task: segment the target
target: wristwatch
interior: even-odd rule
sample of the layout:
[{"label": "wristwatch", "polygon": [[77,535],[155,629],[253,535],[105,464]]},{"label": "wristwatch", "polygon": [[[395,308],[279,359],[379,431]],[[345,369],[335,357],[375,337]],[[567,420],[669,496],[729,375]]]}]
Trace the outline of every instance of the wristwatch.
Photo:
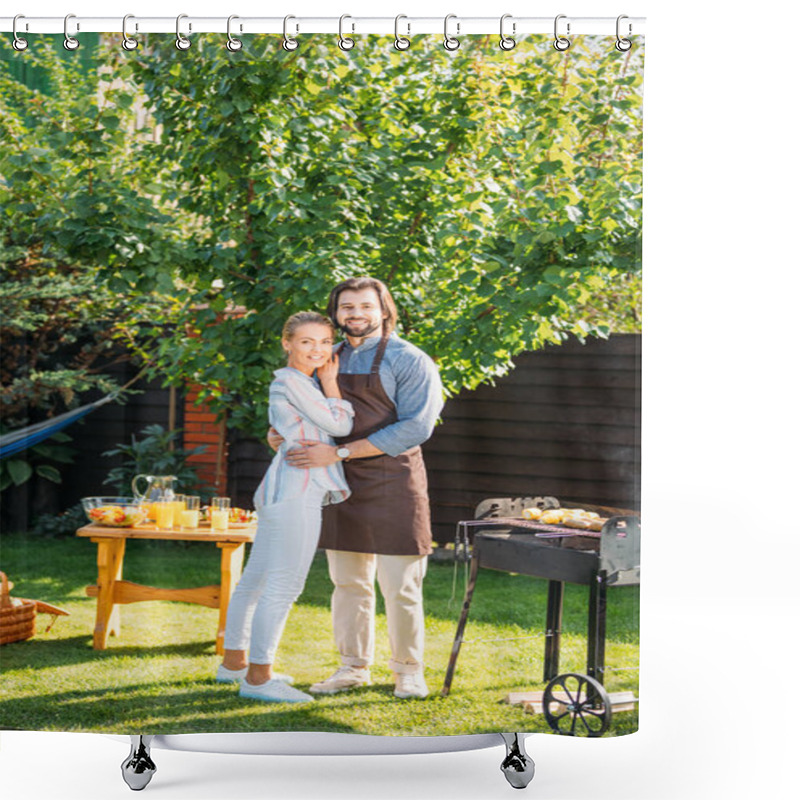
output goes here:
[{"label": "wristwatch", "polygon": [[337,457],[344,461],[348,459],[351,455],[350,451],[347,447],[343,446],[337,448],[335,452]]}]

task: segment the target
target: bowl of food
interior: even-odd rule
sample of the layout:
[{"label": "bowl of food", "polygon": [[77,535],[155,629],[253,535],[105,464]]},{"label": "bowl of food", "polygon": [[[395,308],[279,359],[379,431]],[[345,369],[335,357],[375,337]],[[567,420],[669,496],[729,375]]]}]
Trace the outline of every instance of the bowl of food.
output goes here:
[{"label": "bowl of food", "polygon": [[120,528],[131,527],[145,521],[146,515],[145,511],[139,503],[132,498],[126,497],[88,497],[81,500],[85,512],[91,524],[107,527],[116,527]]}]

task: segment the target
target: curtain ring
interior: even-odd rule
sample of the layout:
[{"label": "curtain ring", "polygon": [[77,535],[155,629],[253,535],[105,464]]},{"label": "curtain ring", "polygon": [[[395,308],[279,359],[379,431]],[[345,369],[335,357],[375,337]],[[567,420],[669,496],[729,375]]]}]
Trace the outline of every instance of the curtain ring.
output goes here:
[{"label": "curtain ring", "polygon": [[[516,47],[516,40],[512,37],[507,37],[504,32],[504,24],[506,19],[512,18],[512,14],[504,14],[500,20],[500,40],[499,45],[502,50],[509,51]],[[516,34],[516,23],[512,21],[512,33]]]},{"label": "curtain ring", "polygon": [[227,25],[227,37],[226,48],[231,52],[237,52],[241,50],[243,46],[243,41],[232,36],[231,29],[231,22],[235,19],[239,19],[239,17],[235,15],[228,16]]},{"label": "curtain ring", "polygon": [[[565,37],[561,37],[558,30],[559,20],[566,19],[566,15],[560,14],[555,17],[554,28],[554,34],[555,38],[553,44],[555,49],[560,52],[566,51],[571,45],[571,43],[569,39]],[[570,23],[567,21],[567,37],[570,33]]]},{"label": "curtain ring", "polygon": [[189,18],[187,14],[179,14],[176,20],[176,36],[175,47],[181,51],[185,51],[189,49],[191,45],[191,41],[182,34],[180,28],[181,19]]},{"label": "curtain ring", "polygon": [[[22,52],[26,50],[29,44],[27,40],[19,36],[17,32],[17,23],[19,19],[25,19],[24,15],[19,14],[14,16],[12,25],[13,39],[12,45],[15,50],[19,52]],[[27,28],[27,22],[26,24],[26,30]]]},{"label": "curtain ring", "polygon": [[[444,36],[443,45],[446,50],[451,51],[457,50],[460,46],[460,41],[457,37],[450,36],[448,29],[448,24],[451,19],[457,19],[457,15],[453,14],[448,14],[444,20]],[[456,33],[460,33],[460,22],[456,21]]]},{"label": "curtain ring", "polygon": [[[288,31],[288,21],[297,19],[293,15],[288,15],[284,17],[283,28],[283,41],[282,45],[284,50],[289,51],[293,51],[297,49],[299,45],[297,39],[289,36]],[[298,30],[297,25],[295,30]]]},{"label": "curtain ring", "polygon": [[[625,15],[621,15],[617,18],[616,25],[616,38],[617,40],[615,46],[618,51],[622,52],[626,52],[630,50],[632,46],[631,39],[620,37],[620,24],[622,19],[630,19]],[[632,31],[632,25],[629,21],[628,26],[628,36],[630,36]]]},{"label": "curtain ring", "polygon": [[343,24],[345,19],[352,19],[351,15],[342,15],[339,20],[339,32],[338,45],[341,50],[346,51],[353,49],[355,43],[353,38],[343,36]]},{"label": "curtain ring", "polygon": [[69,51],[74,51],[78,49],[80,45],[79,41],[75,38],[69,35],[68,30],[68,23],[70,19],[73,19],[77,16],[74,14],[67,14],[64,19],[64,38],[63,47]]},{"label": "curtain ring", "polygon": [[[407,15],[398,15],[395,19],[395,37],[394,46],[397,51],[404,51],[409,49],[411,43],[409,38],[399,36],[399,21],[402,19],[407,19]],[[410,23],[407,23],[408,34],[410,34]]]},{"label": "curtain ring", "polygon": [[122,40],[121,45],[124,50],[129,51],[135,50],[138,46],[138,41],[134,38],[128,36],[127,29],[127,20],[136,18],[132,14],[128,14],[123,17],[122,26]]}]

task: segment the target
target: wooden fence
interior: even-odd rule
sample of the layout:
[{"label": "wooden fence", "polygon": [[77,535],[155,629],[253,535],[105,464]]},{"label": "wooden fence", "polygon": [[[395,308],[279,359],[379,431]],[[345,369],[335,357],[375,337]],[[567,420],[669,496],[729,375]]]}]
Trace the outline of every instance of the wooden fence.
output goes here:
[{"label": "wooden fence", "polygon": [[572,501],[639,509],[641,336],[616,335],[607,340],[574,341],[517,357],[515,370],[492,386],[483,386],[472,392],[463,392],[446,403],[443,420],[423,449],[428,471],[435,540],[442,542],[452,540],[457,520],[472,518],[476,504],[487,497],[551,495]]}]

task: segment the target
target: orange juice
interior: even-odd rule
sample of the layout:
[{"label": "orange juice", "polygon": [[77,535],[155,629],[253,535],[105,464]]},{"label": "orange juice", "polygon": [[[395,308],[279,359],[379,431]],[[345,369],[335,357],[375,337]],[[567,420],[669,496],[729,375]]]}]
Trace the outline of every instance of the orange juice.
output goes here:
[{"label": "orange juice", "polygon": [[215,530],[228,530],[229,514],[228,509],[212,509],[211,514],[211,527]]},{"label": "orange juice", "polygon": [[173,502],[159,502],[153,504],[155,513],[156,527],[163,529],[170,529],[174,527],[175,517],[175,508]]},{"label": "orange juice", "polygon": [[154,519],[154,513],[153,504],[143,502],[140,507],[144,515],[144,521],[150,520]]},{"label": "orange juice", "polygon": [[192,510],[182,509],[179,514],[180,527],[184,529],[195,529],[199,527],[199,510],[196,509]]}]

